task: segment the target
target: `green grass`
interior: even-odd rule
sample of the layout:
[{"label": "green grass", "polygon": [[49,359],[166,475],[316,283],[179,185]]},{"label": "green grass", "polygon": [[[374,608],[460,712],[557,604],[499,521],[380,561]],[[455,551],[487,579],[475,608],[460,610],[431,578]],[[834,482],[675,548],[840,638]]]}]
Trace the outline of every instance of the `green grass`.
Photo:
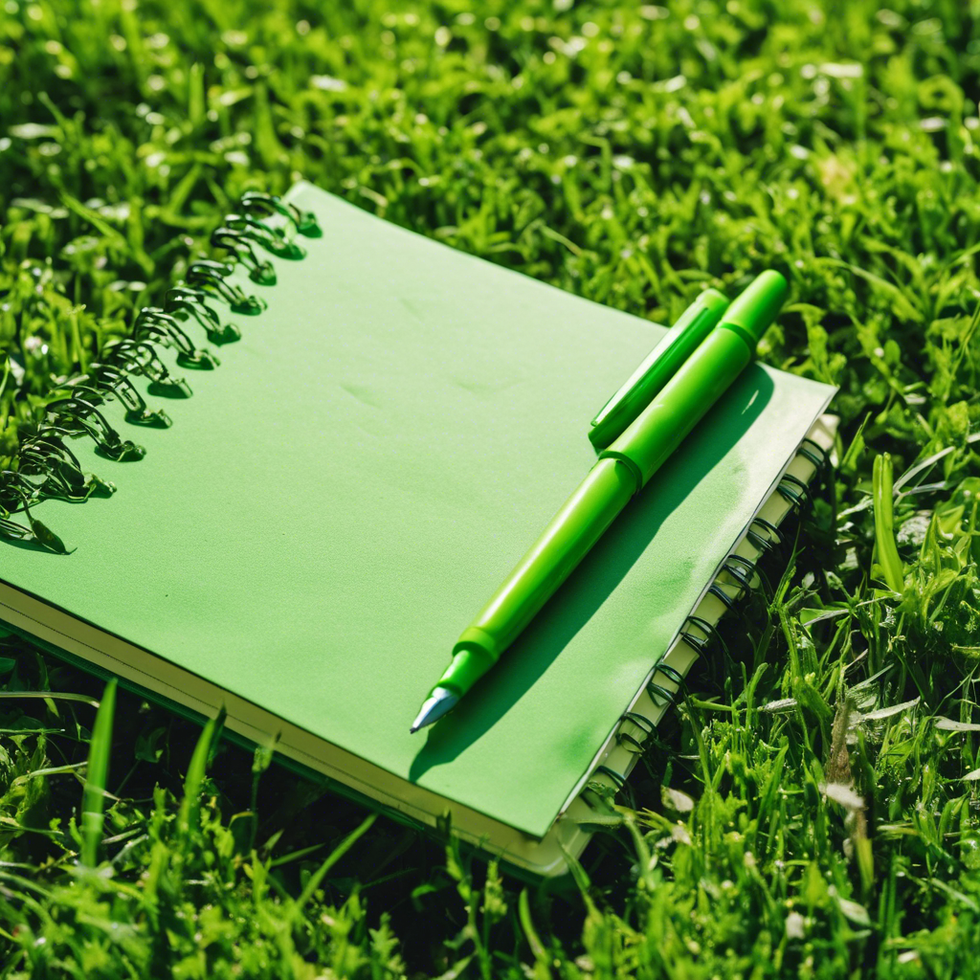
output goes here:
[{"label": "green grass", "polygon": [[841,466],[771,571],[774,590],[755,597],[691,677],[687,695],[635,772],[619,827],[596,839],[568,892],[527,888],[479,862],[325,794],[256,754],[255,758],[122,691],[103,697],[102,684],[10,637],[0,645],[0,977],[585,977],[621,974],[689,980],[786,977],[973,977],[980,930],[980,723],[976,679],[980,655],[980,474],[976,458],[980,227],[980,4],[975,0],[779,0],[678,0],[662,6],[567,0],[298,3],[233,0],[50,2],[0,2],[0,349],[0,462],[4,466],[60,381],[84,367],[208,247],[209,232],[245,189],[283,191],[300,175],[392,221],[593,299],[669,323],[705,285],[734,291],[767,266],[787,274],[792,303],[760,347],[767,363],[840,386]]}]

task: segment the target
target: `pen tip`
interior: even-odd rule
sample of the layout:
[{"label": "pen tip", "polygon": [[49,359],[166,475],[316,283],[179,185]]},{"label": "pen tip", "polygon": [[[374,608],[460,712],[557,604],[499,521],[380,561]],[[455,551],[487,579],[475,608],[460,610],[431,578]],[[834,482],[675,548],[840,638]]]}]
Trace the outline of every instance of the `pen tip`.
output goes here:
[{"label": "pen tip", "polygon": [[417,717],[410,728],[410,734],[415,732],[434,723],[446,714],[455,706],[460,698],[445,687],[436,687],[429,698],[425,701]]}]

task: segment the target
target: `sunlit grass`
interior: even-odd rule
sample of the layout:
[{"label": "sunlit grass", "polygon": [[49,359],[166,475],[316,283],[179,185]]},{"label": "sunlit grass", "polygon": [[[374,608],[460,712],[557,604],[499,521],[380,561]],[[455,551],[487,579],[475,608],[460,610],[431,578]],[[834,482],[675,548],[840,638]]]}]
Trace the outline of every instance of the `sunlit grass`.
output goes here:
[{"label": "sunlit grass", "polygon": [[0,644],[0,977],[556,976],[910,978],[973,976],[980,929],[980,721],[975,680],[980,653],[977,427],[980,219],[980,4],[965,1],[693,0],[641,6],[587,0],[323,4],[234,0],[8,2],[0,8],[0,457],[3,469],[60,381],[85,367],[207,249],[208,234],[246,189],[283,191],[300,176],[398,224],[601,302],[669,323],[707,285],[735,292],[763,267],[779,268],[792,284],[792,301],[759,350],[767,363],[840,386],[841,464],[817,496],[808,519],[768,565],[773,591],[760,591],[731,622],[634,775],[620,829],[598,836],[567,892],[547,893],[346,802],[270,763],[270,746],[249,755],[120,689],[113,699],[103,684],[10,636]]}]

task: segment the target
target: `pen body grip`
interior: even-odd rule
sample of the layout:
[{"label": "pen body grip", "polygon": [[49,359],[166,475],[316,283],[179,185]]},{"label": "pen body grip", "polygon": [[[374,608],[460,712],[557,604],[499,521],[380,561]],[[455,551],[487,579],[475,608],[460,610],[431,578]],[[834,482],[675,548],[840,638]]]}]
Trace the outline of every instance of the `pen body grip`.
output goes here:
[{"label": "pen body grip", "polygon": [[[632,469],[613,459],[599,460],[481,611],[461,635],[453,650],[454,662],[457,654],[470,650],[489,669],[532,619],[602,535],[638,488]],[[452,665],[440,683],[459,688],[461,679],[451,675]],[[465,682],[472,683],[470,678],[468,671]]]},{"label": "pen body grip", "polygon": [[644,486],[685,437],[739,375],[752,357],[752,351],[740,331],[723,324],[711,333],[690,357],[683,367],[661,390],[628,428],[600,457],[618,460],[634,468],[639,488]]}]

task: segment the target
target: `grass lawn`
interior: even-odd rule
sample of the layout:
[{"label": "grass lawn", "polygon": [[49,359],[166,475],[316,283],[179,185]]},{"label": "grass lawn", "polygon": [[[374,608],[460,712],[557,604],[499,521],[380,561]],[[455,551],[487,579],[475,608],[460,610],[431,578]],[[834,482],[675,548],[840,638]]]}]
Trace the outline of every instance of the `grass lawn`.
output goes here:
[{"label": "grass lawn", "polygon": [[193,726],[8,637],[0,643],[0,977],[506,977],[832,978],[966,978],[980,975],[980,721],[976,685],[980,653],[978,324],[980,320],[980,1],[964,0],[682,0],[640,5],[599,0],[350,0],[346,4],[272,0],[0,0],[0,467],[9,469],[22,433],[62,379],[83,369],[209,247],[208,234],[246,189],[283,192],[300,176],[394,222],[603,303],[669,323],[707,285],[735,292],[755,273],[773,266],[791,281],[791,304],[759,348],[766,363],[840,386],[841,464],[770,570],[773,586],[746,605],[690,678],[687,700],[672,714],[621,799],[622,824],[593,841],[575,883],[547,892],[331,796]]}]

